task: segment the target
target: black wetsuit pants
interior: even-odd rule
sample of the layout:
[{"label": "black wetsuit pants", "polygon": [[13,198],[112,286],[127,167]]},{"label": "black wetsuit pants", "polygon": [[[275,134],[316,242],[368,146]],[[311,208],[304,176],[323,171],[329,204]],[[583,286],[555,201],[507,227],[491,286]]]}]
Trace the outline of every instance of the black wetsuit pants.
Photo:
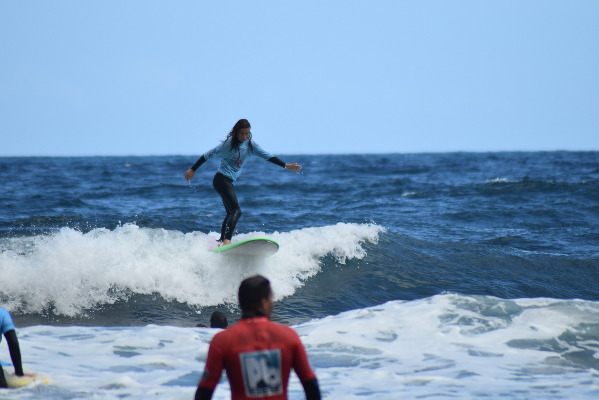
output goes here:
[{"label": "black wetsuit pants", "polygon": [[241,211],[233,185],[233,180],[218,172],[214,177],[213,182],[214,189],[218,192],[222,199],[226,212],[226,216],[222,224],[220,241],[227,240],[231,240],[236,225],[241,215]]},{"label": "black wetsuit pants", "polygon": [[0,388],[7,388],[8,386],[3,370],[1,366],[0,367]]}]

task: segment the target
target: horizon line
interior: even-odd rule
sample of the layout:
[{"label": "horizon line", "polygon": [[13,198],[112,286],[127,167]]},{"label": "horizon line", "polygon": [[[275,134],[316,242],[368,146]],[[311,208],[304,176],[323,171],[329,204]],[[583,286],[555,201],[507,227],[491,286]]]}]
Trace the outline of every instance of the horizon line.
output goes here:
[{"label": "horizon line", "polygon": [[[531,153],[542,152],[546,153],[553,152],[597,152],[599,149],[553,149],[549,150],[545,149],[539,149],[537,150],[446,150],[442,151],[438,150],[423,151],[371,152],[326,152],[304,153],[275,153],[284,156],[288,155],[293,156],[320,156],[337,155],[341,156],[352,155],[398,155],[421,154],[444,154],[467,153],[475,154],[494,153]],[[33,157],[45,158],[58,157],[56,158],[99,157],[191,157],[198,156],[198,154],[180,154],[168,153],[162,154],[142,153],[136,154],[132,153],[112,154],[98,154],[90,153],[88,154],[14,154],[10,155],[6,154],[0,154],[0,158],[35,158]]]}]

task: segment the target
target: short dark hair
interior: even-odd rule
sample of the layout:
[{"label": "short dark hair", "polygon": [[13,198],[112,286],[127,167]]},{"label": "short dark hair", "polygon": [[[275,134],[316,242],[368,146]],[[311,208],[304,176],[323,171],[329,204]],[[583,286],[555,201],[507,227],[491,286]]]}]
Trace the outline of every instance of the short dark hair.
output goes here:
[{"label": "short dark hair", "polygon": [[261,315],[260,308],[262,299],[267,299],[271,296],[272,292],[269,280],[261,275],[256,275],[245,279],[241,283],[238,292],[239,305],[242,311],[242,317],[251,317]]},{"label": "short dark hair", "polygon": [[226,317],[223,313],[219,311],[216,311],[212,313],[210,320],[210,327],[213,328],[227,328],[228,324],[228,321]]}]

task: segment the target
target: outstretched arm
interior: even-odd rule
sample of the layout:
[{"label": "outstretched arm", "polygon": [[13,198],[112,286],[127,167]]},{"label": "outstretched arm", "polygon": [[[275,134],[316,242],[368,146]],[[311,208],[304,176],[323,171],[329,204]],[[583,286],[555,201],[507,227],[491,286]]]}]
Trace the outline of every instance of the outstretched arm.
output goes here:
[{"label": "outstretched arm", "polygon": [[267,160],[286,169],[299,173],[302,169],[300,165],[296,163],[291,164],[287,164],[285,163],[277,157],[272,157]]},{"label": "outstretched arm", "polygon": [[203,154],[194,165],[188,170],[184,173],[184,178],[185,176],[186,181],[188,181],[192,179],[194,175],[196,170],[207,160]]},{"label": "outstretched arm", "polygon": [[12,362],[15,370],[15,374],[18,376],[23,376],[24,374],[22,365],[20,349],[19,344],[15,330],[7,331],[4,335],[7,341]]}]

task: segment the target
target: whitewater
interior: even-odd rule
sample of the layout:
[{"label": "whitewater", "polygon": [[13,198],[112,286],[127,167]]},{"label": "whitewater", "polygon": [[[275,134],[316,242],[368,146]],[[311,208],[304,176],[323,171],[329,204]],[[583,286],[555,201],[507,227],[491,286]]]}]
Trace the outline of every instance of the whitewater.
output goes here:
[{"label": "whitewater", "polygon": [[[260,160],[253,160],[235,185],[243,212],[235,238],[271,237],[281,245],[278,254],[263,260],[224,257],[207,251],[213,245],[225,211],[210,184],[217,164],[204,164],[190,184],[181,175],[195,161],[194,156],[125,157],[0,158],[0,305],[10,311],[16,324],[25,368],[47,376],[52,381],[0,392],[1,399],[142,399],[150,396],[169,399],[192,399],[212,336],[219,330],[204,328],[212,311],[221,310],[233,324],[240,318],[235,291],[243,278],[260,272],[271,280],[275,294],[274,321],[292,326],[300,335],[319,380],[324,399],[466,398],[505,399],[595,399],[599,394],[599,210],[599,152],[534,152],[530,153],[481,153],[289,156],[304,166],[303,175],[290,174]],[[301,384],[292,373],[289,398],[303,399]],[[0,342],[0,359],[5,370],[10,370],[8,349],[4,341]],[[228,383],[223,379],[213,398],[230,398]],[[14,176],[30,176],[25,183]]]}]

